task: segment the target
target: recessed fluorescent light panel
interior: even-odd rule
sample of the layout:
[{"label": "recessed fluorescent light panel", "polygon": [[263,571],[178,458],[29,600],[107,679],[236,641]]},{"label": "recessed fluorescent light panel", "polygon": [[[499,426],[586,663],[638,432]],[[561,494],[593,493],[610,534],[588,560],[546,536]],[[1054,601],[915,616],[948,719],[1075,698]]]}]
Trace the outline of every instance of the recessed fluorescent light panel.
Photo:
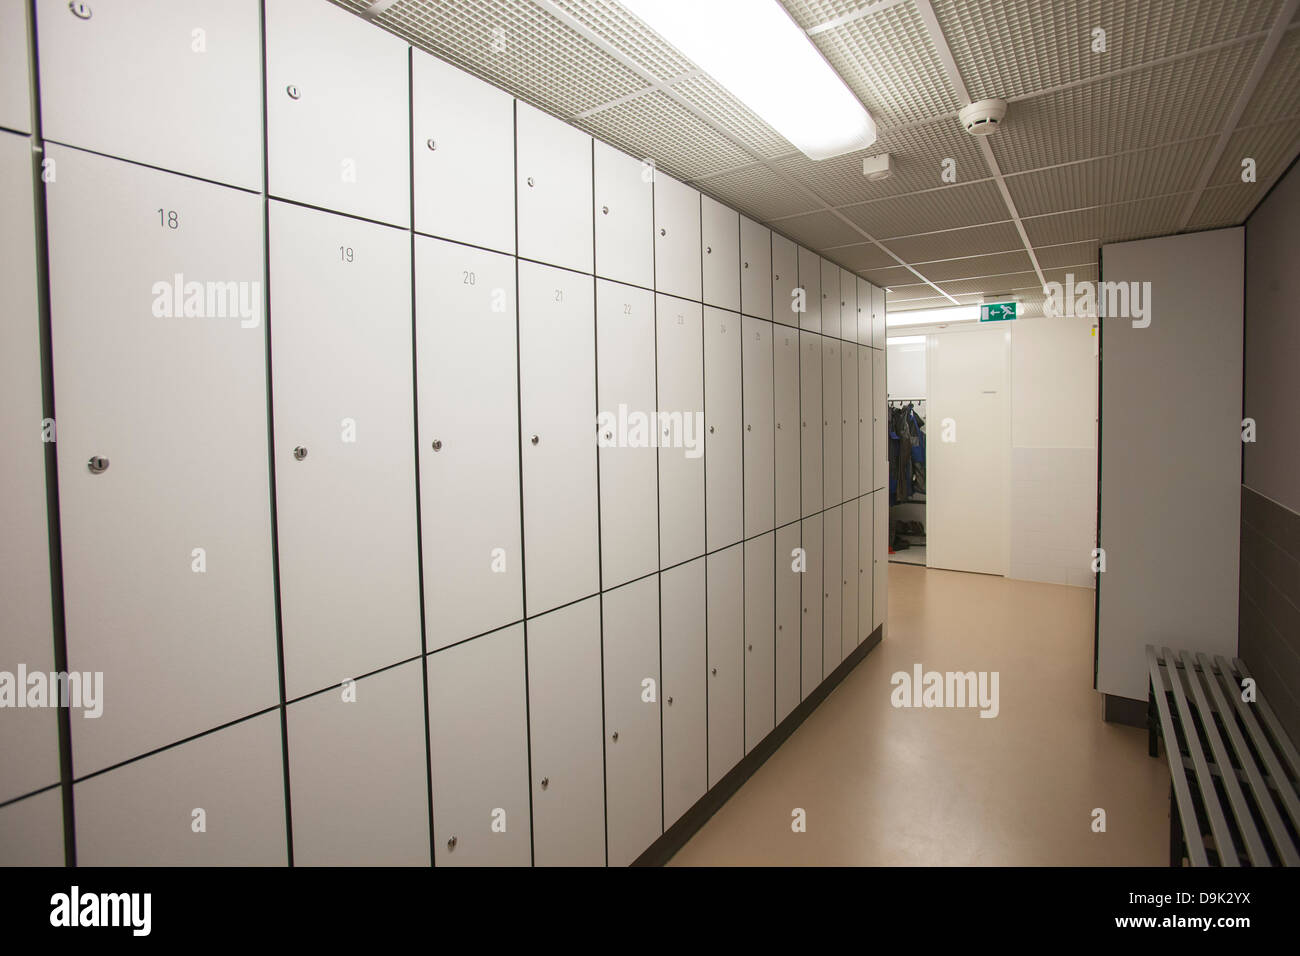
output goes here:
[{"label": "recessed fluorescent light panel", "polygon": [[957,322],[971,322],[979,320],[979,305],[973,306],[958,306],[949,308],[891,312],[887,310],[886,317],[887,328],[919,325],[942,324],[949,324]]},{"label": "recessed fluorescent light panel", "polygon": [[777,0],[621,0],[622,5],[730,92],[811,159],[821,160],[869,147],[876,141],[876,128],[871,116]]},{"label": "recessed fluorescent light panel", "polygon": [[887,345],[893,345],[897,346],[925,344],[927,340],[927,336],[923,334],[919,335],[887,337]]}]

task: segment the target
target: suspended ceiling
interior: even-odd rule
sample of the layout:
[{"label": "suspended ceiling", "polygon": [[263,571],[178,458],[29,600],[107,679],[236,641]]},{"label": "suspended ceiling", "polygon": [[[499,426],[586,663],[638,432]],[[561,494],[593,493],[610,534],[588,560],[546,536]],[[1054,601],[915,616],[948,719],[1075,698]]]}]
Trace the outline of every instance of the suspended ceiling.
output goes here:
[{"label": "suspended ceiling", "polygon": [[[659,167],[888,290],[890,310],[939,307],[1007,293],[1020,297],[1029,316],[1040,312],[1045,281],[1096,279],[1099,244],[1241,224],[1300,150],[1300,0],[782,0],[787,9],[876,119],[880,138],[870,149],[815,163],[612,0],[333,0],[395,34],[634,155],[653,158]],[[971,138],[956,121],[963,104],[987,97],[1007,98],[1011,105],[1001,129],[991,138]],[[863,157],[891,152],[897,168],[889,180],[869,183],[861,173]],[[1255,160],[1256,182],[1242,182],[1242,161]],[[1105,30],[1106,52],[1093,52],[1096,28]],[[954,160],[956,183],[941,179],[945,160]]]}]

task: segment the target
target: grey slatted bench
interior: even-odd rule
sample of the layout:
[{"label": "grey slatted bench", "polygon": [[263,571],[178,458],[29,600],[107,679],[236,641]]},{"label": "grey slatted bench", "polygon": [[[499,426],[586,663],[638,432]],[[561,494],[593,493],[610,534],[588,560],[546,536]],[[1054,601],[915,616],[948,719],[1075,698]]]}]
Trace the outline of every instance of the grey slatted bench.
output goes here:
[{"label": "grey slatted bench", "polygon": [[1251,677],[1243,661],[1173,650],[1148,645],[1149,689],[1148,711],[1149,753],[1158,757],[1158,740],[1164,740],[1172,780],[1170,814],[1170,866],[1241,866],[1300,865],[1300,755],[1261,693],[1251,702],[1243,700],[1243,681]]}]

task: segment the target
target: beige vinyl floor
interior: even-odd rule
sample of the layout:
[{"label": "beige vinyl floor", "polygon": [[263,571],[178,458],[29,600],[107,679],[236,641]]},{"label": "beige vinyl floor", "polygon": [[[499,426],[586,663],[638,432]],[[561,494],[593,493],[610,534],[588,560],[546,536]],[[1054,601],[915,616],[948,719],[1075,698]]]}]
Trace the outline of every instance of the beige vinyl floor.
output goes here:
[{"label": "beige vinyl floor", "polygon": [[[1169,776],[1164,758],[1147,757],[1145,730],[1103,722],[1101,697],[1092,688],[1094,594],[1092,590],[890,564],[887,635],[799,728],[673,858],[672,865],[1167,865]],[[976,709],[916,709],[891,707],[891,675],[918,664],[931,671],[999,671],[1000,712],[996,718],[980,718]],[[793,809],[806,810],[807,832],[792,832]],[[1106,832],[1091,829],[1096,807],[1106,810]]]}]

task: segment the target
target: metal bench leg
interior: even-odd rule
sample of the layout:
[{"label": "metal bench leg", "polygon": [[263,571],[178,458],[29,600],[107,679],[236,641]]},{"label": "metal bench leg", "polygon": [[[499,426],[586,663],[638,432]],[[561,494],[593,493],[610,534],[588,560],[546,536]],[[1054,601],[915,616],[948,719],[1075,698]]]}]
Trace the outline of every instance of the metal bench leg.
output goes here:
[{"label": "metal bench leg", "polygon": [[1171,785],[1170,796],[1170,867],[1182,868],[1184,853],[1183,837],[1180,817],[1175,794]]},{"label": "metal bench leg", "polygon": [[1148,752],[1151,757],[1158,757],[1159,753],[1158,742],[1158,733],[1159,719],[1154,687],[1153,683],[1149,680],[1148,710],[1147,714],[1148,734]]}]

